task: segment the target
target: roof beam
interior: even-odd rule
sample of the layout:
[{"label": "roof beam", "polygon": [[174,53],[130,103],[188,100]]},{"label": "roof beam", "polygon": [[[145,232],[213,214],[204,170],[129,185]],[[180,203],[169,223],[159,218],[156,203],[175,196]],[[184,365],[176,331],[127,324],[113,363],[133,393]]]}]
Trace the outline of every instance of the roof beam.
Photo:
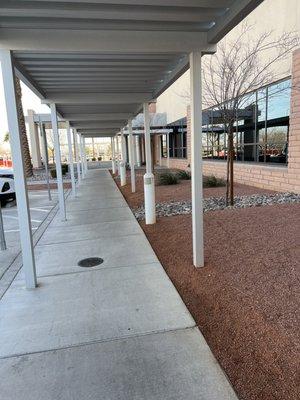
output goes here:
[{"label": "roof beam", "polygon": [[76,129],[78,133],[86,135],[96,136],[99,135],[113,134],[117,134],[120,130],[120,128],[107,128],[105,129],[96,129],[92,130],[82,129]]},{"label": "roof beam", "polygon": [[64,115],[65,119],[73,123],[76,122],[91,121],[95,121],[116,120],[127,120],[131,117],[132,119],[133,115],[129,113],[111,113],[91,114],[75,114],[67,113],[65,114]]},{"label": "roof beam", "polygon": [[116,132],[97,133],[90,133],[86,134],[82,132],[80,134],[85,137],[88,138],[93,138],[108,137],[112,137],[116,135],[118,133]]},{"label": "roof beam", "polygon": [[14,59],[13,61],[14,63],[15,71],[16,75],[27,87],[31,89],[31,91],[35,94],[40,98],[45,98],[45,94],[43,91],[22,66]]},{"label": "roof beam", "polygon": [[[121,5],[131,5],[156,6],[167,7],[171,6],[182,7],[196,7],[201,8],[205,7],[214,8],[218,8],[229,7],[233,0],[214,0],[212,3],[212,0],[164,0],[162,3],[162,0],[114,0],[112,4]],[[107,4],[111,5],[112,0],[32,0],[30,1],[45,2],[49,3],[53,2],[76,3],[84,3],[103,4]]]},{"label": "roof beam", "polygon": [[259,5],[264,1],[262,0],[236,0],[231,6],[229,10],[222,16],[217,19],[214,27],[209,30],[208,35],[208,43],[216,43],[222,39],[226,34],[238,24]]},{"label": "roof beam", "polygon": [[84,30],[42,29],[37,32],[35,29],[10,29],[0,28],[0,47],[4,49],[22,51],[45,51],[72,52],[76,51],[95,52],[108,52],[124,54],[125,53],[144,53],[146,48],[148,53],[159,53],[170,54],[186,52],[187,53],[198,50],[205,51],[211,48],[207,41],[207,32],[183,32],[151,31],[138,31]]},{"label": "roof beam", "polygon": [[54,103],[58,105],[62,104],[69,105],[73,105],[80,104],[78,105],[89,104],[117,104],[138,103],[149,102],[153,100],[152,94],[150,93],[103,93],[100,95],[94,92],[90,93],[60,93],[62,92],[56,93],[55,92],[47,96],[47,98],[42,100],[42,104],[49,104]]},{"label": "roof beam", "polygon": [[75,18],[71,19],[65,18],[45,18],[41,17],[37,18],[29,17],[0,17],[0,24],[2,28],[15,29],[30,29],[34,26],[35,29],[47,29],[52,30],[61,29],[84,30],[94,29],[99,31],[108,30],[114,30],[118,31],[122,30],[149,31],[158,31],[156,30],[167,31],[182,32],[186,31],[191,32],[205,32],[213,26],[215,20],[209,20],[201,22],[153,21],[108,20],[86,19]]},{"label": "roof beam", "polygon": [[134,21],[169,22],[201,22],[214,21],[216,17],[223,13],[225,9],[197,7],[177,7],[171,6],[167,7],[143,5],[120,5],[117,7],[112,4],[108,4],[104,5],[100,3],[96,4],[86,3],[87,4],[75,3],[68,7],[62,3],[53,3],[49,2],[39,3],[31,3],[30,7],[24,2],[19,1],[16,8],[16,4],[9,1],[2,0],[1,5],[1,17],[44,18],[49,18],[60,19],[65,18],[70,19],[97,20],[112,20],[123,21],[121,20],[136,22]]},{"label": "roof beam", "polygon": [[94,129],[98,130],[100,129],[115,128],[119,129],[127,123],[126,119],[118,122],[119,121],[111,121],[107,120],[109,121],[88,122],[80,123],[76,122],[72,122],[72,126],[77,129],[82,130],[90,130]]},{"label": "roof beam", "polygon": [[184,57],[175,67],[172,71],[160,84],[156,90],[154,94],[155,99],[157,97],[173,83],[189,68],[189,61],[188,57]]}]

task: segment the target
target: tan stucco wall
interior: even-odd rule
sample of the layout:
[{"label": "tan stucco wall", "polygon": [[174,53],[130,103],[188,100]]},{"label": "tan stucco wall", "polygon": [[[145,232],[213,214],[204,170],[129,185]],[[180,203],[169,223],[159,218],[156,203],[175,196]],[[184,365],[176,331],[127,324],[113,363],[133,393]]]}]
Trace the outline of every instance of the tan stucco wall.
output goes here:
[{"label": "tan stucco wall", "polygon": [[[253,34],[260,35],[262,32],[271,31],[275,38],[286,32],[298,32],[300,36],[300,0],[265,0],[262,4],[255,9],[246,19],[248,25],[253,26]],[[182,117],[186,116],[186,107],[189,102],[188,98],[189,92],[189,71],[188,71],[159,97],[157,103],[157,112],[167,112],[168,122],[172,122]],[[290,75],[291,69],[291,55],[285,62],[281,62],[274,65],[278,78],[282,78]],[[240,26],[236,26],[223,40],[229,40],[233,39],[239,34]]]}]

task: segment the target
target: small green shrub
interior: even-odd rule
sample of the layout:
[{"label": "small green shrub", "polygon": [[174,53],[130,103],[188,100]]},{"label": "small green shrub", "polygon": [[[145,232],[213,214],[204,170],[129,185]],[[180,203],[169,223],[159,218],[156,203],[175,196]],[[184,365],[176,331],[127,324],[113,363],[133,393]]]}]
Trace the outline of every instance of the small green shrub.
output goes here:
[{"label": "small green shrub", "polygon": [[191,175],[190,172],[189,172],[185,170],[179,170],[176,174],[176,175],[179,180],[189,180],[191,179]]},{"label": "small green shrub", "polygon": [[102,161],[102,157],[98,157],[98,161]]},{"label": "small green shrub", "polygon": [[57,178],[56,169],[50,169],[50,174],[52,178],[52,179],[56,179]]},{"label": "small green shrub", "polygon": [[67,173],[69,169],[67,164],[62,164],[61,169],[62,167],[62,174],[65,175],[67,174],[65,173]]},{"label": "small green shrub", "polygon": [[221,187],[226,185],[226,183],[224,180],[213,175],[209,175],[211,176],[204,176],[203,179],[203,186],[206,187]]},{"label": "small green shrub", "polygon": [[[63,164],[61,165],[62,175],[66,175],[67,171],[68,173],[69,168],[67,164]],[[52,178],[52,179],[56,179],[57,177],[56,168],[54,165],[53,168],[50,169],[50,174]]]},{"label": "small green shrub", "polygon": [[96,158],[94,157],[93,156],[92,161],[96,161]]},{"label": "small green shrub", "polygon": [[169,173],[162,173],[158,175],[158,184],[161,185],[171,185],[178,184],[179,181],[177,176],[175,174]]}]

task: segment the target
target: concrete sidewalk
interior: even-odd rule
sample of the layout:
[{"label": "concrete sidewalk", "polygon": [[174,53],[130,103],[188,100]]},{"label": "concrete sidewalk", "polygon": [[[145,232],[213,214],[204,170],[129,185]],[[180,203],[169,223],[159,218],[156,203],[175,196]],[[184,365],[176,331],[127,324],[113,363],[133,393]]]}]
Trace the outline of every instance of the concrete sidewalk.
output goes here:
[{"label": "concrete sidewalk", "polygon": [[[164,271],[139,225],[135,219],[107,170],[91,170],[81,185],[76,199],[67,199],[67,222],[61,222],[57,214],[36,247],[37,270],[40,286],[34,290],[25,290],[21,271],[0,302],[0,393],[4,400],[99,400],[175,400],[234,400],[236,396],[177,292]],[[102,257],[104,262],[99,266],[92,268],[78,267],[77,262],[87,257]]]}]

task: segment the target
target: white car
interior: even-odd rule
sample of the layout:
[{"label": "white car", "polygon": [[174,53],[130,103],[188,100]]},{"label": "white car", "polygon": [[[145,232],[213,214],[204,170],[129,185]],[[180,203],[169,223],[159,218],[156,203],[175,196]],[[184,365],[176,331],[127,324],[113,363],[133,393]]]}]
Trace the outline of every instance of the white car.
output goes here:
[{"label": "white car", "polygon": [[13,169],[9,168],[0,168],[0,198],[1,204],[5,204],[8,200],[15,200],[16,198],[14,180]]}]

